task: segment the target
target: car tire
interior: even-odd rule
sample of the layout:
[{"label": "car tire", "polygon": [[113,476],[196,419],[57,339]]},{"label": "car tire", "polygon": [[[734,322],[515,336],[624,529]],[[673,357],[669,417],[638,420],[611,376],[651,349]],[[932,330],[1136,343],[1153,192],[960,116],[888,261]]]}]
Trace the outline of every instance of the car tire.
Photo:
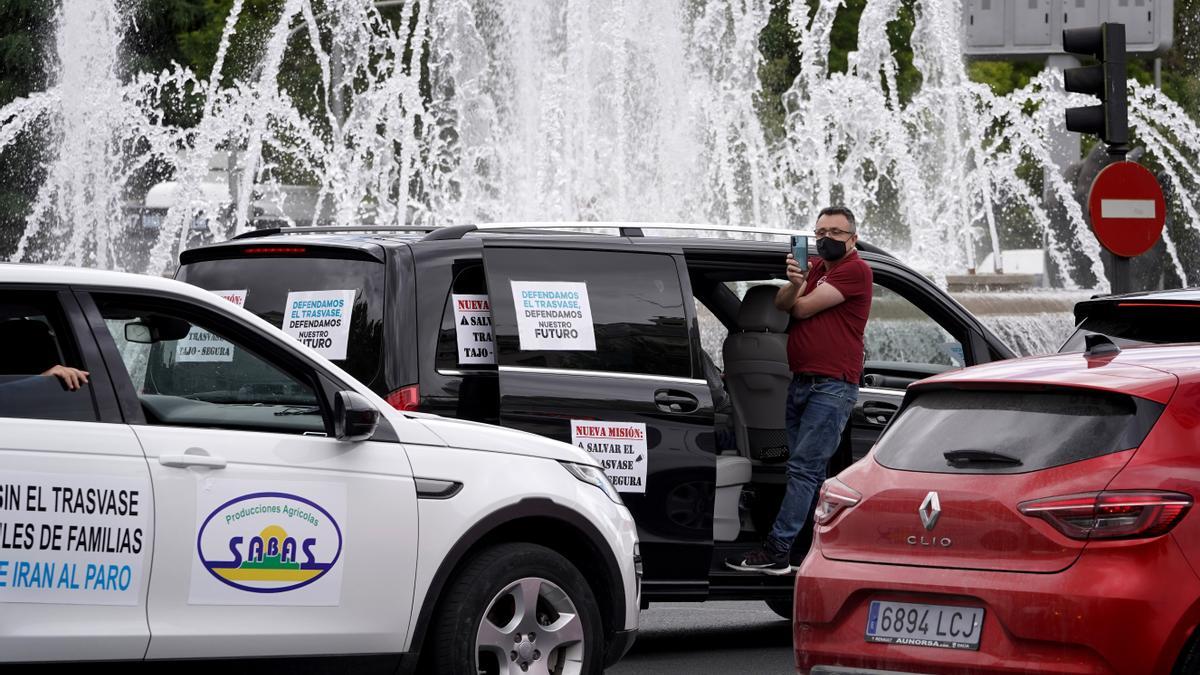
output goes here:
[{"label": "car tire", "polygon": [[776,599],[764,601],[770,609],[780,617],[791,621],[793,618],[793,602],[790,598],[786,600]]},{"label": "car tire", "polygon": [[[528,673],[551,673],[555,675],[598,675],[602,673],[605,650],[603,628],[599,609],[591,588],[576,567],[562,555],[540,545],[512,542],[491,547],[474,556],[456,576],[441,603],[430,632],[432,644],[426,645],[428,661],[436,675]],[[533,612],[526,611],[531,599],[535,607]]]}]

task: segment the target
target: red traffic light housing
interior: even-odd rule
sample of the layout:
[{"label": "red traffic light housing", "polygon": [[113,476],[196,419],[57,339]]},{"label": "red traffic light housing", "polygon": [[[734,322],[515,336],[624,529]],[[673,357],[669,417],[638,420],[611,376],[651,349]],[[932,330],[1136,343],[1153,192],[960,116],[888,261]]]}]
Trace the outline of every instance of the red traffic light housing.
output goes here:
[{"label": "red traffic light housing", "polygon": [[1100,105],[1066,109],[1066,127],[1070,131],[1097,135],[1109,146],[1109,154],[1124,155],[1128,152],[1127,76],[1125,28],[1123,23],[1106,23],[1096,27],[1063,30],[1063,47],[1066,52],[1094,57],[1101,62],[1097,65],[1064,70],[1064,84],[1068,92],[1089,94],[1100,98]]}]

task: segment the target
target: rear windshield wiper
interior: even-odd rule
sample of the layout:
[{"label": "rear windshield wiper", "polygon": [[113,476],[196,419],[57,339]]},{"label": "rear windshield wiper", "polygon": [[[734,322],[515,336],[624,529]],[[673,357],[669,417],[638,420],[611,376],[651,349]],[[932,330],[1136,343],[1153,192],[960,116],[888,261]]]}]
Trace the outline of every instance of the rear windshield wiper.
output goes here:
[{"label": "rear windshield wiper", "polygon": [[990,450],[966,449],[948,451],[942,454],[949,463],[998,463],[1018,465],[1023,464],[1019,458]]}]

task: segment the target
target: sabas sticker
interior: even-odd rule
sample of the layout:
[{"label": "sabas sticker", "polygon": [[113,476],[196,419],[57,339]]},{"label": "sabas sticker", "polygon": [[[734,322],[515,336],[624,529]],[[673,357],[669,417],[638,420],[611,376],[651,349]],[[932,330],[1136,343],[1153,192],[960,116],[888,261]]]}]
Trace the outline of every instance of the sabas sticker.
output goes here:
[{"label": "sabas sticker", "polygon": [[345,546],[343,536],[345,501],[345,486],[340,484],[306,483],[293,486],[273,483],[255,484],[249,481],[213,481],[210,489],[199,492],[197,513],[202,517],[197,529],[197,556],[193,571],[189,603],[201,604],[337,605],[340,601],[342,560]]}]

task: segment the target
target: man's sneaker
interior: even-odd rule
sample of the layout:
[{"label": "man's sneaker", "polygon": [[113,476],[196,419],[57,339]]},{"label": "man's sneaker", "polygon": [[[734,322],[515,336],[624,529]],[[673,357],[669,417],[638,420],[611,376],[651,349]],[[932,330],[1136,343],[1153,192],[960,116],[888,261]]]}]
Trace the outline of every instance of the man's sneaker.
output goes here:
[{"label": "man's sneaker", "polygon": [[787,556],[779,556],[760,546],[743,555],[726,558],[725,563],[727,567],[738,571],[759,572],[772,575],[785,575],[790,573],[792,569]]}]

